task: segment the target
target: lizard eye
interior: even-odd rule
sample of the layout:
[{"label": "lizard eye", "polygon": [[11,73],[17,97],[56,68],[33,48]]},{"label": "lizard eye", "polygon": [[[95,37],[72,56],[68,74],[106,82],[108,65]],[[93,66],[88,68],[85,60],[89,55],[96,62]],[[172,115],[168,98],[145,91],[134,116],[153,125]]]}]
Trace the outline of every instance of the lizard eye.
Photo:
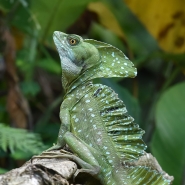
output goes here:
[{"label": "lizard eye", "polygon": [[80,41],[74,38],[68,38],[68,43],[72,46],[77,45],[79,42]]},{"label": "lizard eye", "polygon": [[70,39],[70,44],[72,45],[76,44],[76,40],[74,39]]}]

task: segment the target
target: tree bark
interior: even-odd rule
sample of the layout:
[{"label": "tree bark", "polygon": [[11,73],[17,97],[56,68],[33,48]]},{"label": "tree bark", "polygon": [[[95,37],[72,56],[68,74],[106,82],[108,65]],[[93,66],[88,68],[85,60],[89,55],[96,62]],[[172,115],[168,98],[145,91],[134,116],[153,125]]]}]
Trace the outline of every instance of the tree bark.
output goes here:
[{"label": "tree bark", "polygon": [[[14,169],[2,175],[0,175],[0,185],[70,185],[73,183],[73,179],[74,175],[78,168],[76,163],[65,158],[33,158],[26,162],[22,167]],[[55,151],[57,155],[58,154],[60,153],[59,151]]]}]

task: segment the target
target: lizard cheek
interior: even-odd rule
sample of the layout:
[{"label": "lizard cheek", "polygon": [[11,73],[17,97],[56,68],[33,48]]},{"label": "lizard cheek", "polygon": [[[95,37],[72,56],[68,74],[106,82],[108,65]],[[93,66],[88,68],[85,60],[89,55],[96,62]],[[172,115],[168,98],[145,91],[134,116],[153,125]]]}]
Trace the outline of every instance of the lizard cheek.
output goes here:
[{"label": "lizard cheek", "polygon": [[81,68],[77,66],[75,65],[77,64],[73,64],[75,63],[68,58],[67,57],[63,57],[61,60],[62,71],[65,73],[66,71],[66,73],[70,73],[72,75],[76,75],[80,73],[81,72]]}]

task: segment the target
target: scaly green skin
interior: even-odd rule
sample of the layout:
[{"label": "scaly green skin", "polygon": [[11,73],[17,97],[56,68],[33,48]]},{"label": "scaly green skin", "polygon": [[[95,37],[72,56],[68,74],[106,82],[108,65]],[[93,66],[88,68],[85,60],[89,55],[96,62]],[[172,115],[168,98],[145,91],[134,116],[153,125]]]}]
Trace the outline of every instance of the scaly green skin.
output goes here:
[{"label": "scaly green skin", "polygon": [[101,84],[93,84],[91,79],[102,77],[108,78],[111,77],[136,77],[136,70],[131,61],[118,49],[108,44],[89,39],[83,40],[80,36],[74,35],[69,35],[59,32],[54,32],[54,40],[60,56],[62,69],[62,81],[66,94],[60,110],[61,127],[59,133],[57,145],[50,149],[62,148],[66,143],[70,148],[78,157],[75,157],[76,161],[82,166],[82,171],[85,170],[93,175],[104,185],[119,185],[124,184],[131,185],[135,184],[142,185],[166,185],[171,183],[157,172],[145,166],[135,166],[127,165],[127,163],[138,160],[140,156],[144,155],[144,151],[146,147],[142,139],[144,132],[134,121],[132,117],[128,115],[125,105],[118,97],[116,93],[110,88]]}]

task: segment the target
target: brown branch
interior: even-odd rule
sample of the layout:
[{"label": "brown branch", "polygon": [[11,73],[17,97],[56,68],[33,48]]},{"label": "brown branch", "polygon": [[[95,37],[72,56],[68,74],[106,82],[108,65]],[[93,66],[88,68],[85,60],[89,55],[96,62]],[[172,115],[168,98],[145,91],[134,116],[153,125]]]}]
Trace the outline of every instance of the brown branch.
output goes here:
[{"label": "brown branch", "polygon": [[[89,182],[85,185],[102,185],[95,178],[86,172],[80,172],[79,169],[80,167],[73,161],[63,157],[62,158],[61,151],[55,150],[56,151],[51,151],[52,155],[48,156],[47,157],[44,153],[38,156],[33,156],[33,158],[28,161],[22,166],[19,168],[14,169],[2,175],[0,175],[0,185],[16,185],[14,184],[23,185],[77,185],[81,185],[87,182]],[[63,152],[67,152],[68,154],[68,151],[63,150]],[[73,155],[72,152],[71,155]],[[55,157],[58,156],[60,157]]]},{"label": "brown branch", "polygon": [[74,162],[64,158],[35,158],[37,159],[30,160],[25,163],[22,167],[14,169],[2,175],[0,175],[0,185],[15,185],[13,184],[25,185],[29,184],[30,185],[69,185],[71,184],[73,180],[73,176],[77,170],[77,166]]}]

